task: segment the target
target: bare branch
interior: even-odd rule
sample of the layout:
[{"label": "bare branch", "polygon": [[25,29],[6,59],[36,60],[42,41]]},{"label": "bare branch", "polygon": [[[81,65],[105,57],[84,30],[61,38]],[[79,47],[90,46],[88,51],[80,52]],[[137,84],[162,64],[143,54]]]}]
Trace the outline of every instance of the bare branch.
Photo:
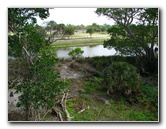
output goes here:
[{"label": "bare branch", "polygon": [[26,54],[30,62],[30,63],[34,65],[34,63],[33,62],[30,54],[24,46],[22,47]]}]

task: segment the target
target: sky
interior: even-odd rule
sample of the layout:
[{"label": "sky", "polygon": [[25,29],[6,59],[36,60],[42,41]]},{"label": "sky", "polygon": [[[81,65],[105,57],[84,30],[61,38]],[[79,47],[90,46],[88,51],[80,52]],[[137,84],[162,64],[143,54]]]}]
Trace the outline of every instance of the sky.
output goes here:
[{"label": "sky", "polygon": [[45,21],[49,21],[53,20],[57,23],[59,24],[62,23],[68,25],[66,24],[78,25],[82,25],[80,24],[87,25],[92,25],[92,23],[96,23],[100,25],[102,25],[106,23],[106,24],[113,25],[114,23],[114,21],[104,16],[98,16],[94,11],[97,9],[95,8],[53,8],[55,9],[50,9],[50,16],[46,19],[44,21],[39,18],[37,18],[37,22],[40,26]]}]

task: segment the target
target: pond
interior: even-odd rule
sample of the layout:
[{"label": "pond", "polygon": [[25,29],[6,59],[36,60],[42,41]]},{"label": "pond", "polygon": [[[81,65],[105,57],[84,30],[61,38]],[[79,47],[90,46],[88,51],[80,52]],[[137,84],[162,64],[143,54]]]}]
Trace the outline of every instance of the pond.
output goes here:
[{"label": "pond", "polygon": [[[104,48],[103,45],[99,45],[95,46],[83,46],[78,48],[80,48],[85,52],[81,55],[84,57],[88,57],[101,56],[107,56],[114,55],[116,54],[116,50],[114,48],[108,49],[109,48]],[[69,54],[68,56],[69,51],[72,51],[70,50],[77,48],[75,47],[69,47],[67,48],[58,48],[57,51],[57,57],[60,58],[70,58]]]}]

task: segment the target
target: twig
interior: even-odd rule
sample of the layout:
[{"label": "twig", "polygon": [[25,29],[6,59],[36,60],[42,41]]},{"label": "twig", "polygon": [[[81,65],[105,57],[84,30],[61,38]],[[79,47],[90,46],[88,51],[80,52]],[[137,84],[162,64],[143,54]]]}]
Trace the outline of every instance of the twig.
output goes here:
[{"label": "twig", "polygon": [[83,112],[87,109],[89,109],[89,105],[87,108],[84,108],[77,113],[79,114]]},{"label": "twig", "polygon": [[87,109],[85,108],[84,108],[77,113],[79,114],[85,111]]}]

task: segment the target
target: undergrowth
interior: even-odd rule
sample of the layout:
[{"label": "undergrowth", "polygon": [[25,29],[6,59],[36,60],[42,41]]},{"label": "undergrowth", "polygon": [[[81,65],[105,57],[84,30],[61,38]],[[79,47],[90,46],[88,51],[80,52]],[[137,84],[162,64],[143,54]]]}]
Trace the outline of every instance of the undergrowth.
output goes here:
[{"label": "undergrowth", "polygon": [[[133,105],[129,104],[123,96],[118,96],[121,98],[119,99],[114,99],[107,97],[110,103],[110,105],[104,104],[91,96],[98,95],[97,97],[100,98],[101,96],[104,97],[104,95],[99,96],[101,95],[98,94],[101,89],[101,83],[93,81],[89,81],[84,87],[85,92],[81,92],[79,97],[78,98],[73,100],[69,100],[67,103],[67,108],[73,118],[72,121],[122,121],[140,121],[138,122],[145,121],[158,121],[158,88],[155,86],[142,85],[141,88],[141,92],[142,94],[140,98],[138,103]],[[81,113],[77,113],[83,109],[84,107],[85,109],[86,110]],[[99,80],[101,79],[96,79]]]}]

